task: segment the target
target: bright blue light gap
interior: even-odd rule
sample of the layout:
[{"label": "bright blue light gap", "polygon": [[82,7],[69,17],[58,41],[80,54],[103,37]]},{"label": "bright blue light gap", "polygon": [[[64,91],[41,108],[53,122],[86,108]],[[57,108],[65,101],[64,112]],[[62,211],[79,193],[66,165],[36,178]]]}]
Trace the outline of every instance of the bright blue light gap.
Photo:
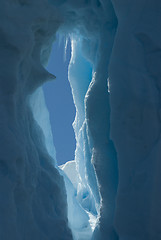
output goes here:
[{"label": "bright blue light gap", "polygon": [[74,154],[76,146],[75,137],[74,132],[72,126],[75,116],[75,108],[71,91],[70,85],[68,79],[68,67],[71,55],[71,44],[69,40],[66,51],[66,60],[64,56],[65,48],[65,42],[63,38],[60,43],[58,37],[55,43],[54,42],[51,54],[47,68],[48,71],[56,76],[56,78],[54,81],[48,82],[43,86],[44,93],[46,102],[50,115],[51,126],[52,130],[54,143],[56,150],[56,154],[58,165],[62,164],[69,160],[74,160]]}]

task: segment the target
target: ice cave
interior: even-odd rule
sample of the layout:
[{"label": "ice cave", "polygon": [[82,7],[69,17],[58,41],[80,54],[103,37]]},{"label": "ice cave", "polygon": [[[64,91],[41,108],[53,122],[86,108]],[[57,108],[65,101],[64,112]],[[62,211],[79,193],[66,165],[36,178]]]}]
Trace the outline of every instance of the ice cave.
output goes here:
[{"label": "ice cave", "polygon": [[[160,29],[161,11],[161,0],[154,0],[40,0],[0,0],[0,126],[0,240],[161,240],[161,138],[160,134],[161,126],[161,52],[161,33]],[[42,85],[49,81],[54,81],[55,75],[46,70],[52,47],[56,39],[57,34],[71,41],[71,57],[68,69],[68,76],[71,88],[76,114],[73,126],[76,140],[75,159],[71,159],[62,166],[58,166],[51,128],[49,112],[46,106]]]}]

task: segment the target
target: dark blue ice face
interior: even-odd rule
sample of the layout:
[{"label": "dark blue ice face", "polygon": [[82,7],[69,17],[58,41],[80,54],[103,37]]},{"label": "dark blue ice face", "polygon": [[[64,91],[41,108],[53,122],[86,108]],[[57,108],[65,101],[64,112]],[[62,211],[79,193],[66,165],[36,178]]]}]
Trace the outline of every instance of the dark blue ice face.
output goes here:
[{"label": "dark blue ice face", "polygon": [[48,71],[54,74],[56,77],[55,81],[48,82],[43,86],[45,97],[46,102],[50,115],[51,126],[53,135],[54,143],[56,149],[56,153],[58,165],[62,164],[69,160],[74,160],[75,143],[75,139],[74,132],[72,126],[72,122],[74,121],[75,113],[75,107],[73,101],[70,85],[68,79],[68,67],[71,53],[71,49],[70,42],[68,44],[66,54],[66,61],[64,55],[65,47],[64,40],[59,43],[59,39],[53,44],[53,48],[47,68]]}]

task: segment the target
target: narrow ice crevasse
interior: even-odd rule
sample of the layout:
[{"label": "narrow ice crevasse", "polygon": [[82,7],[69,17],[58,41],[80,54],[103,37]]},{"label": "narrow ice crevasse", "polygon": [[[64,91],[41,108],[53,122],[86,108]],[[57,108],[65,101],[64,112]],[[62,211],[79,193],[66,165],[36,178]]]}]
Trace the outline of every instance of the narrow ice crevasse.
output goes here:
[{"label": "narrow ice crevasse", "polygon": [[[2,199],[2,204],[0,204],[1,220],[0,235],[2,239],[9,240],[12,238],[19,240],[27,238],[33,240],[49,240],[54,239],[72,240],[72,235],[68,223],[71,227],[75,239],[90,239],[92,235],[92,230],[90,226],[89,219],[90,214],[95,215],[99,214],[100,195],[98,189],[97,178],[91,161],[94,151],[94,142],[87,122],[86,113],[84,102],[85,96],[92,78],[92,73],[96,58],[98,34],[96,33],[100,27],[100,19],[96,13],[99,6],[92,1],[90,8],[88,3],[69,1],[48,1],[44,0],[26,1],[9,1],[1,0],[0,14],[1,36],[0,40],[1,62],[1,76],[0,80],[1,88],[1,115],[0,134],[1,147],[0,151],[1,155],[0,170],[0,187]],[[64,182],[54,160],[55,152],[51,139],[51,133],[48,115],[45,105],[41,89],[34,93],[44,82],[54,78],[50,74],[45,71],[44,66],[48,58],[51,45],[61,24],[67,32],[71,32],[77,22],[80,28],[80,36],[87,34],[88,36],[73,40],[75,55],[71,61],[69,72],[73,96],[77,110],[76,118],[74,124],[75,132],[77,140],[76,157],[76,166],[79,176],[79,183],[76,191],[71,182],[64,174],[68,201],[68,220],[67,217],[67,205]],[[73,21],[76,17],[79,21]],[[32,101],[30,98],[33,93]],[[34,107],[35,101],[38,101]],[[86,211],[90,213],[89,216]]]},{"label": "narrow ice crevasse", "polygon": [[[76,152],[77,160],[67,162],[65,165],[61,166],[59,171],[61,175],[63,175],[65,182],[67,194],[68,210],[68,217],[69,225],[72,231],[75,240],[87,240],[91,239],[94,228],[96,224],[97,217],[97,213],[96,209],[99,210],[99,203],[96,204],[94,196],[88,182],[87,177],[86,169],[85,156],[87,158],[88,149],[85,150],[83,146],[86,141],[84,134],[85,117],[84,104],[84,97],[88,88],[87,78],[90,83],[92,70],[91,65],[81,54],[80,50],[82,43],[80,38],[79,41],[73,39],[72,46],[73,44],[72,52],[72,56],[69,68],[69,79],[72,86],[72,90],[77,111],[77,117],[79,116],[79,124],[75,129],[75,133],[77,137],[77,147]],[[54,158],[55,156],[55,150],[52,139],[52,136],[49,118],[49,114],[45,104],[44,96],[41,87],[31,96],[30,102],[34,117],[37,122],[41,128],[44,134],[46,147],[50,155]],[[78,87],[80,90],[80,95],[76,94]],[[74,125],[75,127],[76,125],[77,118],[76,118]],[[81,80],[82,76],[84,80],[84,84]],[[80,72],[85,73],[81,76]],[[79,157],[81,152],[82,156],[81,158]],[[90,154],[88,160],[90,162]],[[53,163],[55,166],[56,164],[54,161]],[[96,174],[91,172],[94,176]],[[80,82],[78,77],[80,76]]]},{"label": "narrow ice crevasse", "polygon": [[[73,97],[76,108],[76,117],[75,121],[73,125],[74,127],[77,145],[75,155],[75,160],[68,162],[61,167],[65,174],[65,181],[67,193],[68,209],[68,215],[69,223],[73,233],[75,240],[86,240],[91,239],[93,230],[96,223],[97,216],[95,199],[92,191],[89,185],[86,172],[87,150],[84,145],[85,143],[84,129],[85,123],[85,119],[84,98],[89,84],[91,80],[92,68],[91,64],[84,58],[81,52],[82,44],[81,37],[75,37],[75,39],[72,39],[72,49],[71,60],[69,66],[69,79],[72,90]],[[90,154],[88,160],[90,162]],[[97,207],[98,211],[99,209],[98,205]],[[69,179],[66,178],[69,177]],[[99,205],[99,203],[96,204]]]},{"label": "narrow ice crevasse", "polygon": [[[161,232],[161,195],[160,191],[161,181],[161,146],[160,131],[161,127],[160,114],[160,81],[161,73],[160,69],[161,35],[160,27],[161,17],[161,0],[150,1],[110,0],[36,0],[32,1],[26,0],[1,0],[0,15],[0,64],[1,68],[0,79],[0,194],[0,239],[5,240],[51,240],[55,239],[72,240],[119,240],[144,240],[151,239],[160,240]],[[78,173],[78,183],[76,188],[62,170],[58,170],[55,162],[51,157],[55,153],[51,142],[50,127],[40,121],[35,120],[41,111],[36,111],[34,116],[29,103],[30,95],[45,82],[54,78],[44,70],[44,65],[48,58],[50,47],[58,30],[65,34],[70,33],[73,37],[73,55],[69,69],[69,78],[77,111],[74,126],[77,143],[75,157],[76,169]],[[90,214],[99,216],[93,233],[90,224],[93,220]],[[45,134],[45,141],[41,127],[50,134]],[[109,76],[110,93],[107,88],[107,80]],[[42,102],[43,114],[48,115]],[[40,90],[40,100],[44,101]]]},{"label": "narrow ice crevasse", "polygon": [[[117,172],[116,155],[112,141],[109,138],[109,115],[110,117],[109,103],[106,80],[108,76],[107,69],[111,50],[115,33],[116,24],[115,15],[110,13],[113,9],[107,5],[109,12],[109,19],[104,16],[102,24],[102,14],[98,15],[95,12],[98,6],[91,4],[92,14],[89,10],[89,20],[92,19],[89,23],[85,22],[81,23],[84,30],[76,31],[76,34],[71,33],[72,39],[72,55],[69,67],[69,79],[72,90],[73,97],[76,108],[76,117],[73,125],[77,143],[75,154],[75,160],[79,183],[76,190],[68,177],[60,169],[60,172],[64,177],[67,192],[68,214],[69,225],[76,240],[82,239],[87,240],[98,237],[98,233],[101,237],[108,236],[113,236],[115,239],[115,233],[113,225],[113,220],[115,205],[115,197],[117,185]],[[109,226],[100,232],[100,227],[105,225],[106,219]],[[95,28],[92,21],[98,22],[99,29]],[[97,219],[96,232],[94,228]],[[84,17],[85,12],[83,11],[81,13]],[[106,6],[102,13],[106,12]],[[77,9],[75,9],[76,15],[77,16]],[[108,48],[106,45],[109,40]],[[108,182],[112,185],[109,187]],[[100,202],[101,204],[101,213],[100,210]],[[110,197],[106,197],[109,193]],[[105,208],[108,204],[108,209]],[[103,170],[102,165],[105,166]],[[108,173],[106,177],[106,170]]]},{"label": "narrow ice crevasse", "polygon": [[[73,97],[76,108],[76,116],[74,124],[75,134],[77,143],[75,155],[75,161],[69,162],[60,168],[66,173],[60,172],[64,177],[67,192],[68,214],[69,225],[72,230],[74,238],[77,240],[81,239],[87,240],[92,238],[92,235],[96,225],[100,221],[98,220],[100,205],[100,195],[98,187],[98,182],[94,166],[91,162],[93,155],[93,149],[94,149],[92,137],[90,135],[91,129],[94,125],[89,126],[89,112],[85,112],[92,106],[94,107],[93,103],[90,104],[84,101],[85,97],[88,100],[91,96],[91,90],[96,82],[95,76],[99,77],[99,71],[93,75],[93,63],[91,62],[89,52],[87,52],[87,46],[92,44],[80,36],[76,36],[72,38],[72,55],[69,67],[69,80],[71,85]],[[112,145],[109,145],[108,156],[114,157],[113,153],[111,153]],[[75,164],[75,176],[73,176],[72,169],[73,164]],[[97,121],[97,113],[92,112],[92,117],[95,116]],[[106,95],[102,100],[106,102]],[[46,125],[41,125],[42,129]],[[104,80],[107,79],[105,74]],[[76,215],[80,217],[75,218]],[[95,48],[94,44],[91,45]],[[114,177],[116,177],[114,173]]]}]

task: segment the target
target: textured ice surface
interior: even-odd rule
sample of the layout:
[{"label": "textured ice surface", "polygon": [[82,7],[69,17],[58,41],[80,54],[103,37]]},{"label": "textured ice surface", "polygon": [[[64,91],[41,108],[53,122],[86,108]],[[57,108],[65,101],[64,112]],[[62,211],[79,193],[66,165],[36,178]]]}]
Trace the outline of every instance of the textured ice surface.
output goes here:
[{"label": "textured ice surface", "polygon": [[56,153],[53,141],[52,132],[50,124],[50,120],[48,111],[46,107],[44,96],[42,88],[38,88],[31,97],[30,99],[30,103],[33,114],[34,117],[37,122],[41,128],[43,132],[45,139],[45,144],[48,152],[52,158],[53,162],[54,166],[55,165],[56,157]]},{"label": "textured ice surface", "polygon": [[[0,240],[73,240],[108,240],[160,240],[161,232],[161,197],[160,190],[161,180],[160,169],[161,142],[160,135],[161,124],[160,117],[160,75],[161,30],[159,26],[161,18],[161,4],[160,0],[151,1],[141,0],[132,1],[128,0],[93,0],[89,1],[79,0],[31,0],[1,0],[0,7],[0,103],[0,214]],[[54,152],[50,138],[50,126],[47,128],[48,118],[41,92],[34,93],[44,82],[56,78],[45,71],[44,66],[47,62],[51,46],[57,31],[62,34],[70,35],[72,42],[72,56],[69,69],[69,79],[77,112],[74,124],[74,128],[77,142],[75,157],[78,184],[72,184],[74,173],[68,178],[62,170],[58,171],[52,158]],[[95,230],[94,225],[93,216],[98,216]],[[70,230],[68,224],[73,232],[73,238]],[[35,94],[31,102],[30,97]]]},{"label": "textured ice surface", "polygon": [[161,164],[160,160],[161,152],[161,146],[160,131],[161,127],[160,114],[160,109],[161,105],[160,98],[160,81],[161,73],[159,65],[160,64],[161,42],[160,22],[161,18],[161,1],[138,1],[132,2],[127,0],[123,7],[118,1],[113,1],[118,18],[119,23],[114,45],[109,69],[110,87],[111,119],[111,137],[114,141],[118,157],[119,175],[119,186],[117,194],[115,221],[116,229],[120,239],[143,239],[159,239],[161,235],[161,196],[160,189],[161,179],[160,170]]},{"label": "textured ice surface", "polygon": [[[64,171],[60,173],[64,176],[67,192],[68,212],[69,227],[70,226],[71,228],[73,233],[74,239],[81,240],[86,240],[91,239],[93,231],[95,227],[97,219],[97,216],[88,211],[89,210],[89,206],[87,205],[85,210],[82,205],[82,199],[78,198],[78,190],[82,183],[77,171],[76,166],[76,162],[74,161],[69,161],[65,164],[60,166],[60,168]],[[85,196],[88,197],[89,193]]]},{"label": "textured ice surface", "polygon": [[0,240],[41,240],[64,239],[72,240],[72,234],[68,227],[66,193],[63,178],[58,171],[53,165],[53,160],[46,150],[44,137],[41,129],[33,117],[29,104],[29,95],[45,81],[55,77],[47,73],[42,64],[46,63],[47,51],[46,45],[49,47],[53,40],[54,34],[59,26],[57,13],[50,6],[46,1],[0,1]]},{"label": "textured ice surface", "polygon": [[[77,198],[77,190],[73,185],[73,184],[67,176],[70,174],[72,177],[73,175],[72,168],[69,170],[68,168],[68,175],[66,174],[67,168],[66,170],[67,165],[70,165],[70,162],[64,165],[66,166],[62,166],[63,171],[61,172],[60,170],[60,172],[64,177],[67,194],[68,212],[68,216],[69,226],[71,227],[74,239],[78,240],[82,240],[91,239],[92,233],[92,228],[90,224],[90,218],[87,212],[82,207],[78,199]],[[95,220],[94,218],[93,222]],[[78,183],[79,185],[79,180]],[[65,175],[64,173],[65,171]]]},{"label": "textured ice surface", "polygon": [[59,166],[64,172],[67,176],[73,185],[73,186],[76,190],[78,188],[79,180],[80,182],[78,174],[76,167],[76,163],[73,159],[73,161],[69,161],[67,162],[63,165]]}]

